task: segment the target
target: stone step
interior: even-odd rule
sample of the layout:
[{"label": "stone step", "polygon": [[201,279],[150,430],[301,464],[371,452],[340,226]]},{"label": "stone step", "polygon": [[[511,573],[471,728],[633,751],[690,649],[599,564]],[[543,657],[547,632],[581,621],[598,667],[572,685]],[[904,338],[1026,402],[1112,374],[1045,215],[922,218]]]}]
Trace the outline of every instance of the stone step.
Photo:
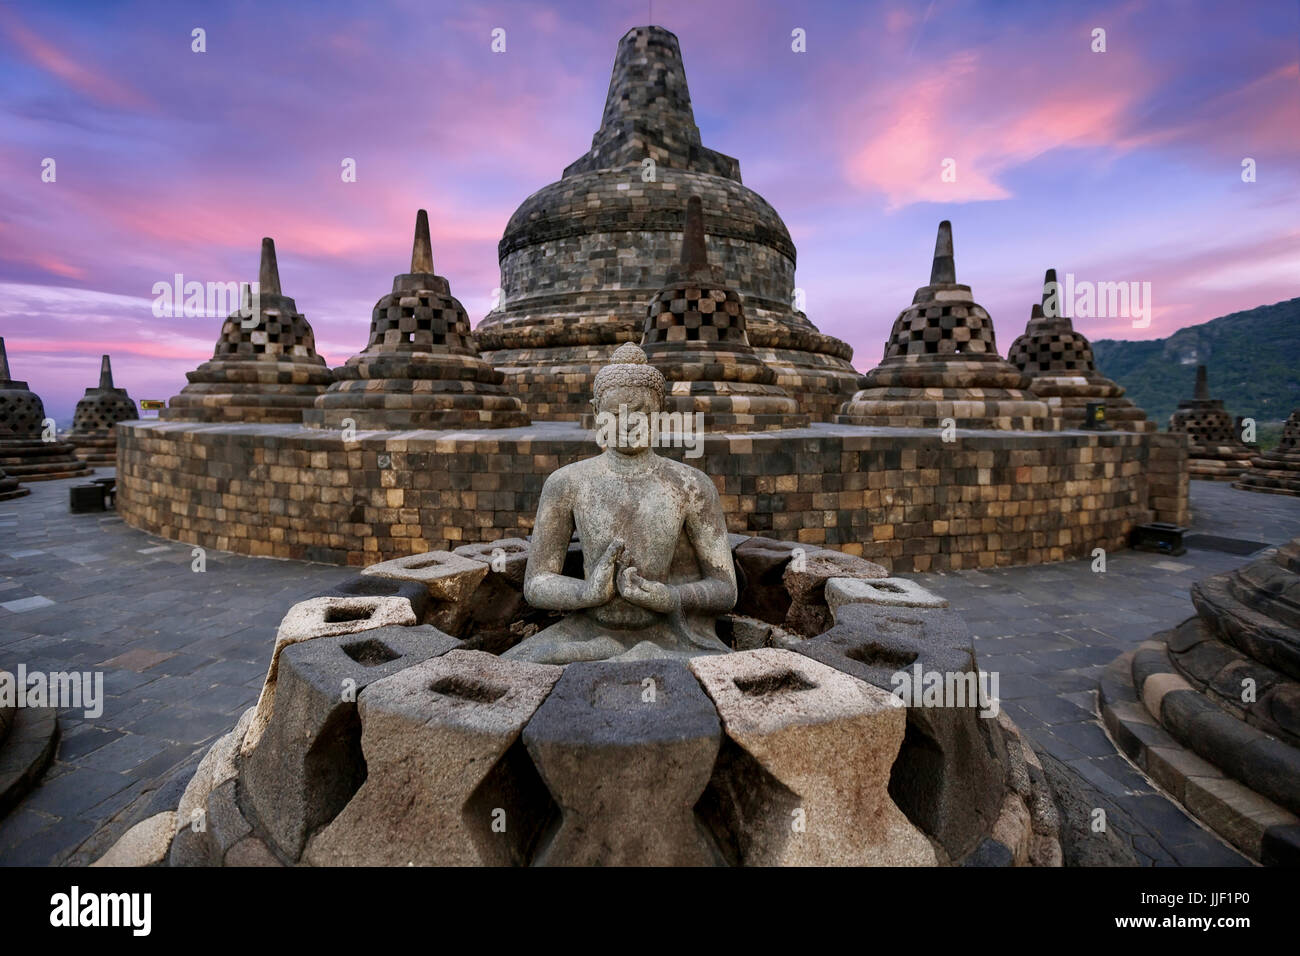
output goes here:
[{"label": "stone step", "polygon": [[1278,565],[1275,560],[1267,559],[1243,566],[1230,577],[1229,588],[1234,597],[1248,606],[1292,628],[1300,629],[1300,575]]},{"label": "stone step", "polygon": [[1191,589],[1191,597],[1198,614],[1212,625],[1222,640],[1236,647],[1252,658],[1294,679],[1300,680],[1300,637],[1296,631],[1245,605],[1232,594],[1229,574],[1221,574],[1196,582]]},{"label": "stone step", "polygon": [[1224,709],[1194,688],[1172,665],[1163,634],[1142,644],[1135,650],[1132,662],[1132,682],[1146,709],[1165,731],[1182,745],[1260,795],[1295,813],[1300,813],[1300,750],[1226,713]]},{"label": "stone step", "polygon": [[1252,860],[1269,865],[1294,865],[1300,862],[1300,819],[1222,773],[1219,769],[1187,749],[1160,726],[1137,695],[1132,678],[1133,651],[1121,655],[1106,668],[1099,682],[1098,709],[1103,723],[1120,750],[1159,787],[1178,802],[1190,814]]},{"label": "stone step", "polygon": [[1300,684],[1256,661],[1219,639],[1210,625],[1198,617],[1193,617],[1166,635],[1171,662],[1180,674],[1227,713],[1285,741],[1294,746],[1300,746]]}]

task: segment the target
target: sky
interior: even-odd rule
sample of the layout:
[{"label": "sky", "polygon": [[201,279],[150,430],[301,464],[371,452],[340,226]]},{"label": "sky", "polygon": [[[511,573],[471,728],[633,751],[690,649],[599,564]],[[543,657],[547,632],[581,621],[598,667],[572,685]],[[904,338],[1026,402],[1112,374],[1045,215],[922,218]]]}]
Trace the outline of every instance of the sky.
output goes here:
[{"label": "sky", "polygon": [[[116,382],[137,399],[167,399],[185,384],[184,373],[211,357],[221,318],[154,316],[154,286],[178,274],[201,283],[255,280],[260,237],[275,237],[284,291],[308,317],[325,361],[337,366],[365,345],[371,308],[408,264],[415,209],[429,209],[436,266],[477,324],[499,283],[496,244],[513,209],[585,152],[599,123],[617,42],[627,29],[653,21],[678,35],[703,144],[739,159],[743,179],[782,214],[798,250],[796,281],[814,324],[853,345],[859,370],[875,366],[894,319],[928,278],[937,222],[953,221],[958,279],[992,315],[1003,355],[1024,326],[1048,266],[1082,281],[1150,283],[1150,324],[1138,328],[1130,316],[1076,316],[1075,327],[1091,338],[1152,338],[1232,312],[1300,295],[1300,4],[1291,1],[1050,3],[956,0],[878,3],[758,0],[603,0],[599,2],[166,2],[0,3],[0,325],[14,377],[27,380],[60,422],[97,378],[100,353],[112,353]],[[343,182],[343,160],[356,160],[356,182]],[[505,30],[505,52],[492,52],[493,30]],[[194,29],[203,29],[206,52],[192,50]],[[1245,159],[1253,160],[1254,182],[1242,181]]]}]

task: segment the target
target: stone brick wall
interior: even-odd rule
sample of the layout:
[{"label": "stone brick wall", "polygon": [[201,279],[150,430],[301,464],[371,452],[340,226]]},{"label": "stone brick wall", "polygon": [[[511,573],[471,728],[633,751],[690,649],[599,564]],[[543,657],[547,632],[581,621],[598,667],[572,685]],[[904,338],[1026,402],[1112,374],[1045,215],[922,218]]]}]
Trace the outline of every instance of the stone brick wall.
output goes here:
[{"label": "stone brick wall", "polygon": [[1187,435],[1180,433],[1154,433],[1149,436],[1150,450],[1147,477],[1149,496],[1149,505],[1153,514],[1153,520],[1186,526],[1190,523],[1189,498],[1189,447]]},{"label": "stone brick wall", "polygon": [[[1007,566],[1087,557],[1093,548],[1122,549],[1133,524],[1148,519],[1149,436],[1131,433],[959,433],[957,442],[943,443],[935,431],[818,425],[811,428],[737,438],[708,438],[704,455],[689,462],[714,477],[732,531],[835,547],[879,562],[899,572]],[[567,422],[488,432],[361,433],[346,447],[338,434],[288,425],[197,425],[175,422],[138,422],[119,425],[117,509],[129,524],[163,537],[240,553],[362,565],[412,553],[529,534],[542,482],[557,467],[597,453],[586,432]]]}]

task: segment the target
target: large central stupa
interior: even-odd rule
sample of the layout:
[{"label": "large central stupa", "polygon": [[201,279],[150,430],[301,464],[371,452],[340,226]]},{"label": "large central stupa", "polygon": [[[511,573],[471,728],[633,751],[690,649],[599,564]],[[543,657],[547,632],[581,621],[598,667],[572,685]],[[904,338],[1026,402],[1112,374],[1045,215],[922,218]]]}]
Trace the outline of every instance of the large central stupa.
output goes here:
[{"label": "large central stupa", "polygon": [[698,194],[703,202],[709,259],[722,268],[727,286],[743,296],[749,341],[757,357],[777,372],[777,382],[815,419],[827,420],[856,388],[857,373],[850,364],[852,350],[846,343],[820,333],[793,304],[796,251],[784,223],[770,204],[742,184],[738,160],[705,147],[696,126],[677,37],[665,29],[648,25],[631,30],[620,40],[601,124],[587,153],[565,169],[561,179],[530,196],[511,217],[499,245],[502,300],[476,329],[485,360],[506,373],[508,385],[534,419],[578,420],[587,410],[592,378],[620,343],[640,341],[648,302],[664,287],[681,248],[686,198]]}]

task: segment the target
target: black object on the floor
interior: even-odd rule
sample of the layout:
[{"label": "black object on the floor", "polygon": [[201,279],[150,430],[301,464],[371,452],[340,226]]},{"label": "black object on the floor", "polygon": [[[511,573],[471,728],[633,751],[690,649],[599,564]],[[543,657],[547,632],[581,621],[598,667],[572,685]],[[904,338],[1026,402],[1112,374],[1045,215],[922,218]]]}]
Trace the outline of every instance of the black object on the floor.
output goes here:
[{"label": "black object on the floor", "polygon": [[1163,522],[1154,522],[1135,526],[1131,532],[1130,545],[1133,549],[1175,556],[1185,554],[1184,533],[1189,529],[1175,524]]},{"label": "black object on the floor", "polygon": [[73,486],[69,489],[70,499],[70,513],[82,513],[107,510],[106,503],[107,488],[100,484],[82,484]]},{"label": "black object on the floor", "polygon": [[1208,550],[1243,556],[1250,555],[1270,546],[1266,543],[1197,533],[1186,536],[1185,543],[1187,547],[1202,550]]}]

